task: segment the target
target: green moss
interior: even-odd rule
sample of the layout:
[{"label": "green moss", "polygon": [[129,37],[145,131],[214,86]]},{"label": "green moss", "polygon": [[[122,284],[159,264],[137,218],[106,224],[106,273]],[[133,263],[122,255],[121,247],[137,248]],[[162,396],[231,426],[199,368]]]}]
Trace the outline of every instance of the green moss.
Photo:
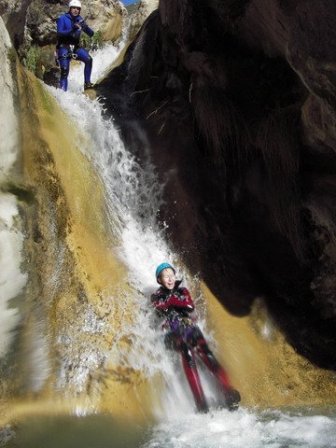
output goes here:
[{"label": "green moss", "polygon": [[7,53],[8,57],[9,60],[11,64],[16,64],[17,56],[17,54],[14,48],[10,48]]},{"label": "green moss", "polygon": [[40,47],[34,45],[29,48],[23,61],[24,66],[30,71],[36,74],[41,64],[41,51]]},{"label": "green moss", "polygon": [[17,54],[14,48],[10,48],[7,53],[9,64],[13,79],[14,81],[16,78],[16,66],[18,59]]}]

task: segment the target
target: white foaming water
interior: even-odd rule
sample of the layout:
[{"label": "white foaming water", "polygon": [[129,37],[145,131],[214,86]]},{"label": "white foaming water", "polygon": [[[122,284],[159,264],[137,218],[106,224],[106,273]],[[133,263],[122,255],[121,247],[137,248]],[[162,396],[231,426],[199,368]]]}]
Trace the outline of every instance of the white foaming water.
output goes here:
[{"label": "white foaming water", "polygon": [[[90,52],[93,59],[93,68],[92,72],[91,81],[94,83],[104,76],[105,73],[108,72],[109,68],[120,52],[120,50],[124,44],[123,39],[120,44],[116,46],[112,44],[105,45],[102,49]],[[71,68],[70,73],[68,78],[69,82],[69,91],[78,93],[83,91],[84,79],[84,64],[80,62],[71,62]]]},{"label": "white foaming water", "polygon": [[[166,388],[160,382],[160,399],[155,404],[154,414],[163,422],[155,426],[143,448],[260,448],[264,447],[277,448],[335,448],[336,421],[334,411],[331,416],[290,414],[278,411],[263,413],[241,409],[233,413],[224,410],[198,415],[194,413],[193,401],[186,381],[171,354],[167,353],[158,334],[152,326],[153,313],[149,309],[149,295],[156,286],[153,280],[155,267],[164,260],[176,263],[180,268],[180,272],[190,283],[190,278],[179,263],[178,256],[171,251],[165,240],[163,230],[157,227],[155,216],[161,204],[161,193],[163,186],[158,185],[154,169],[148,157],[140,163],[126,149],[112,120],[104,119],[101,105],[98,100],[92,101],[78,94],[80,83],[66,93],[51,89],[63,108],[92,140],[92,145],[82,149],[95,166],[105,186],[107,205],[111,221],[111,229],[120,241],[120,256],[129,270],[129,280],[136,290],[136,297],[124,297],[119,300],[131,300],[134,305],[135,321],[130,325],[125,323],[120,339],[126,336],[134,343],[130,352],[124,353],[113,351],[108,355],[117,362],[140,370],[154,379],[159,372]],[[206,392],[211,399],[212,390],[209,383],[204,382]],[[99,75],[98,53],[94,65],[97,79]],[[146,149],[146,141],[143,136],[143,144]]]},{"label": "white foaming water", "polygon": [[232,413],[224,410],[204,415],[187,415],[182,418],[173,418],[166,422],[158,425],[153,429],[150,441],[144,444],[141,448],[267,448],[336,448],[335,436],[336,432],[336,422],[334,417],[322,416],[311,416],[296,414],[288,414],[277,411],[272,411],[260,413],[241,410]]},{"label": "white foaming water", "polygon": [[21,272],[20,266],[22,261],[21,253],[23,242],[23,236],[17,225],[18,213],[16,198],[13,194],[0,194],[0,357],[5,355],[10,345],[12,339],[14,335],[13,331],[19,320],[18,310],[10,306],[10,300],[16,298],[25,286],[27,279],[27,275]]}]

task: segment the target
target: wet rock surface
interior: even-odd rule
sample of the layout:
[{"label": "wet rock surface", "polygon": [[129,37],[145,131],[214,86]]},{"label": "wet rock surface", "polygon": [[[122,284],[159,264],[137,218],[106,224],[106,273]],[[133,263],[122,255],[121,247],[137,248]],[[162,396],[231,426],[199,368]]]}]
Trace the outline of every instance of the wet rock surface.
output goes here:
[{"label": "wet rock surface", "polygon": [[185,0],[161,0],[158,11],[152,13],[129,49],[123,65],[113,71],[99,87],[99,92],[106,97],[106,104],[119,122],[125,139],[140,157],[144,146],[134,130],[138,124],[146,130],[149,145],[161,180],[165,182],[166,205],[160,212],[159,219],[168,223],[168,235],[192,271],[201,273],[208,285],[232,314],[247,315],[256,296],[263,296],[273,317],[296,350],[319,366],[336,369],[335,228],[336,159],[335,122],[336,118],[335,77],[336,4],[331,0],[212,0],[208,2]]}]

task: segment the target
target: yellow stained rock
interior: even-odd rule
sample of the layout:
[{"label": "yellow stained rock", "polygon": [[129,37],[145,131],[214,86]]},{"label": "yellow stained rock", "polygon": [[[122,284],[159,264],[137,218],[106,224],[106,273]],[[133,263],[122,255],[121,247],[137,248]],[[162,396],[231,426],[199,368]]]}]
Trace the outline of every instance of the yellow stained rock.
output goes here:
[{"label": "yellow stained rock", "polygon": [[[76,338],[77,344],[90,344],[107,354],[114,341],[114,335],[122,325],[130,324],[136,303],[136,293],[128,286],[126,269],[113,253],[116,242],[107,223],[104,198],[104,188],[81,148],[92,144],[88,136],[81,135],[73,124],[60,109],[56,102],[32,75],[18,68],[21,111],[23,158],[22,163],[27,187],[33,191],[36,201],[33,210],[27,210],[30,231],[27,246],[39,276],[31,288],[38,290],[49,328],[48,335],[52,372],[56,370],[65,349],[57,340],[61,334]],[[77,395],[83,400],[86,393],[94,406],[122,417],[141,419],[149,415],[148,384],[139,372],[128,373],[128,380],[124,382],[122,368],[117,376],[114,372],[120,367],[106,368],[97,365],[98,374],[92,373],[84,391]],[[97,318],[109,324],[110,331],[103,334],[86,334],[71,328],[81,317],[82,301],[93,310]],[[67,399],[67,390],[56,391],[54,387],[56,380],[55,375],[51,373],[42,393],[44,399],[53,395]],[[49,281],[59,269],[63,271],[57,286]],[[38,240],[32,236],[38,233]],[[55,244],[54,237],[59,238]]]},{"label": "yellow stained rock", "polygon": [[296,353],[288,343],[272,321],[266,310],[262,299],[256,299],[251,314],[245,317],[235,317],[228,313],[204,283],[202,289],[207,304],[208,314],[208,326],[213,330],[215,339],[218,343],[216,353],[229,372],[233,384],[241,393],[243,405],[267,407],[333,405],[336,388],[335,376],[333,372],[318,368]]}]

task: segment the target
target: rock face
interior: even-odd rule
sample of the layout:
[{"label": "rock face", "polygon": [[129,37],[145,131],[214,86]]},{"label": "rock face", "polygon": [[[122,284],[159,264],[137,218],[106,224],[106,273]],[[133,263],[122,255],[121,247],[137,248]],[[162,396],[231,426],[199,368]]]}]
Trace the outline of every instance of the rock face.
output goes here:
[{"label": "rock face", "polygon": [[140,2],[129,6],[127,8],[130,13],[128,17],[128,38],[131,42],[147,18],[158,6],[159,0],[141,0]]},{"label": "rock face", "polygon": [[156,9],[158,8],[159,0],[141,0],[138,7],[138,13],[145,19]]},{"label": "rock face", "polygon": [[18,49],[23,42],[24,38],[24,31],[25,27],[26,17],[27,10],[32,0],[23,0],[19,2],[14,0],[0,0],[0,14],[2,17],[9,33],[16,48]]},{"label": "rock face", "polygon": [[134,134],[134,121],[146,129],[154,161],[164,182],[167,206],[161,210],[160,218],[169,224],[169,237],[192,270],[201,272],[208,285],[231,313],[241,316],[248,314],[256,296],[263,296],[274,319],[297,351],[321,367],[336,370],[336,308],[335,291],[336,243],[335,198],[336,190],[335,79],[336,3],[332,0],[212,0],[206,2],[191,0],[160,0],[159,9],[149,17],[126,55],[124,64],[113,71],[100,87],[100,93],[107,97],[106,104],[118,119],[125,138],[140,156],[142,149]]}]

